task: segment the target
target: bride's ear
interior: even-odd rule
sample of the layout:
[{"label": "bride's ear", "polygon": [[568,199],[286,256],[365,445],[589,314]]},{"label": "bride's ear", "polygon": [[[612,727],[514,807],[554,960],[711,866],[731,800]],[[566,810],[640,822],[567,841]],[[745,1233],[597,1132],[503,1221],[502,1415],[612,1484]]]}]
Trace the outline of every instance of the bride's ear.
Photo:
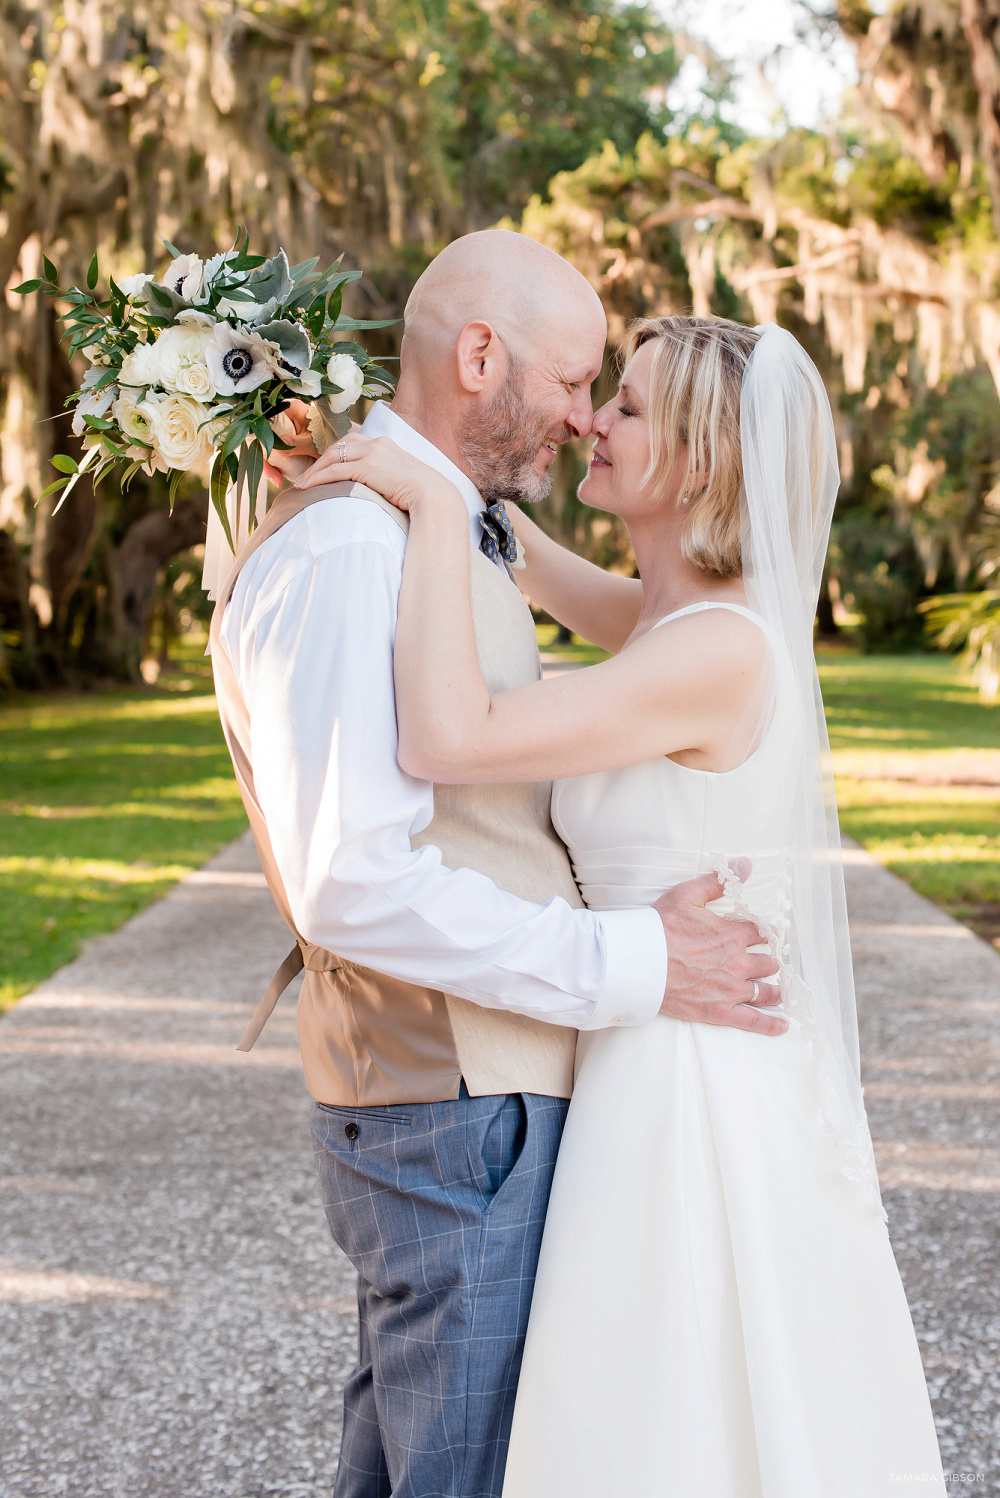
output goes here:
[{"label": "bride's ear", "polygon": [[473,321],[466,324],[459,333],[456,341],[455,354],[458,379],[462,388],[470,394],[480,394],[497,385],[502,374],[504,354],[503,347],[491,324],[481,321]]}]

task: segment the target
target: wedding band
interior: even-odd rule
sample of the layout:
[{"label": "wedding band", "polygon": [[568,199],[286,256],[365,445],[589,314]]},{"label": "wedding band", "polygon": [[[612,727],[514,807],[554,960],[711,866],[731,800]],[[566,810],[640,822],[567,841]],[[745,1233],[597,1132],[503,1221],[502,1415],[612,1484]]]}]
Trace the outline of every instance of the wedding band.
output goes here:
[{"label": "wedding band", "polygon": [[752,994],[749,1003],[756,1003],[758,999],[760,990],[759,985],[757,981],[752,980]]},{"label": "wedding band", "polygon": [[348,460],[347,455],[346,443],[342,438],[338,445],[338,461],[345,464]]}]

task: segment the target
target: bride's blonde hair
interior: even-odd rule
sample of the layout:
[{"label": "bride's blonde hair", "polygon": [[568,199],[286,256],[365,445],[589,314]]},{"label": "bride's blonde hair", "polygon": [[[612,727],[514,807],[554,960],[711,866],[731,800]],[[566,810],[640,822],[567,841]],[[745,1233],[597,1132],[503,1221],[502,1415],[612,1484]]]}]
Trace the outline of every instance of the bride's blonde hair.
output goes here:
[{"label": "bride's blonde hair", "polygon": [[686,560],[713,575],[725,578],[741,575],[739,493],[742,480],[740,429],[740,396],[745,365],[761,335],[751,327],[716,317],[667,316],[639,320],[629,329],[624,348],[626,360],[647,343],[656,341],[651,361],[649,406],[650,462],[643,482],[664,486],[680,445],[687,447],[687,464],[680,493],[689,510],[682,534],[682,552]]}]

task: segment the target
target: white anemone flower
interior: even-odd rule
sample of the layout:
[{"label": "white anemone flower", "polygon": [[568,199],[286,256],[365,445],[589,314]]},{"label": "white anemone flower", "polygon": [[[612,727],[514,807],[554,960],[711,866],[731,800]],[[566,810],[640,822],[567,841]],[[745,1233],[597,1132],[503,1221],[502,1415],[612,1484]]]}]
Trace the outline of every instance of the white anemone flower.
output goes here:
[{"label": "white anemone flower", "polygon": [[204,284],[204,263],[198,255],[194,254],[180,255],[173,260],[163,278],[162,284],[186,302],[206,302],[209,296]]},{"label": "white anemone flower", "polygon": [[289,389],[300,396],[314,400],[320,396],[322,385],[322,372],[311,368],[303,369],[296,377],[286,378],[286,383]]},{"label": "white anemone flower", "polygon": [[215,325],[211,338],[205,345],[205,358],[216,391],[224,396],[246,393],[271,380],[275,373],[273,349],[250,330],[219,322]]}]

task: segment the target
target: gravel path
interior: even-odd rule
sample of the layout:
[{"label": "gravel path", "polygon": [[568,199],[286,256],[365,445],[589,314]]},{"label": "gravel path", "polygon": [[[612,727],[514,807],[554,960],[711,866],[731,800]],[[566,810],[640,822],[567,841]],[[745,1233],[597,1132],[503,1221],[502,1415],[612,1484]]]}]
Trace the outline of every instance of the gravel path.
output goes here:
[{"label": "gravel path", "polygon": [[[247,1012],[288,944],[245,838],[208,866],[55,976],[0,1024],[0,1498],[319,1498],[330,1493],[339,1429],[339,1388],[353,1357],[354,1323],[351,1270],[328,1241],[314,1177],[288,996],[249,1060],[232,1049]],[[921,1337],[953,1490],[1000,1494],[1000,1315],[995,1294],[1000,1238],[1000,956],[855,851],[849,869],[864,1026],[868,1096],[896,1247]]]}]

